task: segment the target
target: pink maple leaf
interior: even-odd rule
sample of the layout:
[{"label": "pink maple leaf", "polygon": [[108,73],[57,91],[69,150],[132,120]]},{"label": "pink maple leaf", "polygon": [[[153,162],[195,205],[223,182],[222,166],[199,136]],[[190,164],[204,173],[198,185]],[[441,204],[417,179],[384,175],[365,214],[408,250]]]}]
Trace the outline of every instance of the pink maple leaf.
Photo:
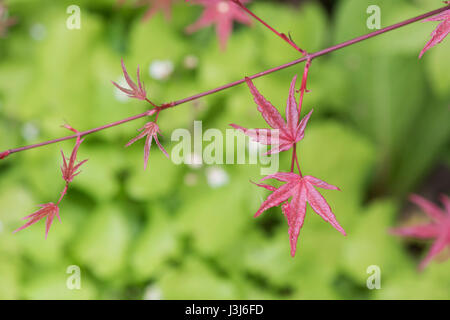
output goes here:
[{"label": "pink maple leaf", "polygon": [[[198,30],[212,25],[216,25],[216,32],[222,50],[225,50],[228,39],[232,32],[233,26],[233,22],[236,21],[243,24],[249,25],[251,24],[251,20],[242,9],[234,3],[228,0],[193,0],[192,3],[199,4],[204,6],[204,10],[200,18],[194,23],[186,28],[187,33],[192,33]],[[251,0],[242,0],[241,3],[247,3]]]},{"label": "pink maple leaf", "polygon": [[123,58],[122,60],[121,58],[121,63],[124,76],[125,79],[129,87],[129,89],[123,87],[116,83],[117,82],[112,81],[113,85],[117,87],[118,89],[126,94],[131,98],[135,98],[141,100],[145,100],[147,101],[146,91],[143,84],[140,80],[139,67],[139,65],[137,69],[137,84],[133,82],[128,73],[124,64]]},{"label": "pink maple leaf", "polygon": [[163,11],[164,15],[167,20],[171,20],[171,8],[172,4],[177,0],[141,0],[137,2],[137,5],[140,6],[148,5],[148,8],[143,17],[144,21],[148,20],[154,16],[158,11]]},{"label": "pink maple leaf", "polygon": [[297,76],[294,76],[292,80],[287,101],[286,112],[286,122],[277,109],[268,101],[264,97],[256,88],[250,78],[245,79],[259,111],[270,127],[279,132],[267,128],[259,129],[248,129],[235,124],[229,124],[234,128],[241,131],[255,141],[265,145],[270,145],[273,147],[268,153],[275,153],[285,151],[290,149],[298,142],[304,138],[304,132],[309,119],[313,111],[312,109],[299,123],[299,111],[295,97],[295,88]]},{"label": "pink maple leaf", "polygon": [[[430,262],[431,260],[446,248],[450,250],[450,199],[447,195],[442,195],[441,200],[444,205],[445,211],[426,199],[418,195],[411,195],[410,200],[422,209],[431,219],[431,223],[427,224],[408,227],[395,228],[389,231],[393,234],[401,236],[422,239],[434,239],[434,242],[426,257],[422,261],[419,266],[419,270],[423,270]],[[447,257],[447,259],[450,255],[450,253]]]},{"label": "pink maple leaf", "polygon": [[23,218],[25,220],[30,219],[26,224],[14,231],[15,233],[28,227],[34,224],[40,220],[46,217],[46,226],[45,237],[47,240],[48,233],[52,223],[55,216],[57,216],[60,221],[59,210],[58,204],[50,203],[39,205],[42,208],[35,212],[30,215]]},{"label": "pink maple leaf", "polygon": [[306,205],[308,202],[312,209],[327,222],[344,235],[347,235],[338,222],[330,207],[323,196],[317,191],[315,187],[332,190],[339,190],[339,188],[314,177],[310,176],[303,176],[290,172],[278,172],[262,179],[262,180],[273,179],[286,183],[278,188],[264,184],[256,184],[259,186],[268,189],[272,192],[259,208],[255,215],[256,218],[269,208],[282,205],[282,210],[288,222],[291,251],[291,257],[295,256],[298,238],[306,215]]},{"label": "pink maple leaf", "polygon": [[160,150],[169,158],[170,158],[168,154],[159,141],[157,135],[160,131],[159,126],[154,122],[149,122],[142,128],[138,130],[142,131],[139,135],[127,143],[126,147],[130,146],[138,140],[146,137],[145,145],[144,150],[144,169],[147,168],[150,150],[153,139],[154,139]]},{"label": "pink maple leaf", "polygon": [[[419,58],[421,58],[426,51],[438,44],[442,42],[446,37],[450,31],[450,9],[449,9],[437,15],[423,21],[442,21],[431,34],[431,39],[427,43],[420,53]],[[445,1],[445,3],[450,4],[450,1]]]},{"label": "pink maple leaf", "polygon": [[[63,159],[63,163],[61,167],[62,174],[63,178],[67,183],[71,183],[75,177],[81,173],[81,171],[78,171],[81,166],[88,161],[87,159],[82,161],[77,164],[74,163],[77,161],[77,155],[79,148],[81,144],[84,140],[79,136],[77,136],[76,143],[74,148],[69,159],[67,160],[62,150],[61,149],[61,154]],[[62,126],[76,133],[79,132],[66,124],[66,125]]]}]

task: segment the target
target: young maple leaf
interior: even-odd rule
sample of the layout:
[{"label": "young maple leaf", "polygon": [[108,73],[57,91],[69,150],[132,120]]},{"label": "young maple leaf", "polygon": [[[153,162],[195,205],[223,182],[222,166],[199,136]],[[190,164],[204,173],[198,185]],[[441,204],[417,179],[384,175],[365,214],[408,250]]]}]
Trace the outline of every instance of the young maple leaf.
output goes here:
[{"label": "young maple leaf", "polygon": [[138,130],[142,131],[139,135],[126,144],[127,148],[138,140],[143,138],[146,136],[144,151],[144,169],[147,168],[150,150],[153,139],[155,140],[160,150],[169,158],[170,158],[168,154],[159,141],[157,135],[160,131],[158,125],[154,122],[149,122],[142,128]]},{"label": "young maple leaf", "polygon": [[[216,32],[222,50],[225,50],[227,42],[233,28],[233,21],[237,21],[243,24],[250,25],[252,20],[247,16],[245,12],[234,3],[228,0],[193,0],[192,3],[199,4],[204,6],[204,10],[200,18],[194,23],[186,28],[187,33],[191,33],[214,24],[216,27]],[[246,3],[251,0],[242,0],[241,3]]]},{"label": "young maple leaf", "polygon": [[140,6],[148,5],[148,8],[143,17],[144,21],[148,20],[153,17],[154,14],[161,10],[164,14],[166,20],[170,20],[171,18],[171,8],[172,4],[177,0],[141,0],[137,2],[137,5]]},{"label": "young maple leaf", "polygon": [[324,198],[315,188],[316,187],[331,190],[339,190],[339,188],[314,177],[310,176],[303,176],[290,172],[278,172],[262,179],[262,180],[273,179],[286,183],[278,188],[264,184],[256,184],[259,186],[267,189],[273,191],[263,203],[254,216],[257,217],[269,208],[281,205],[283,213],[288,221],[291,251],[292,258],[296,252],[297,242],[301,228],[302,228],[306,213],[306,205],[308,202],[312,209],[327,222],[344,235],[347,235],[338,222],[330,207]]},{"label": "young maple leaf", "polygon": [[[433,220],[428,224],[406,227],[395,228],[389,231],[393,234],[406,237],[410,237],[422,239],[435,239],[434,243],[426,256],[419,265],[419,270],[423,270],[430,262],[430,261],[447,247],[447,250],[450,250],[450,199],[448,196],[442,195],[441,200],[444,205],[445,211],[426,199],[418,195],[411,195],[410,200],[417,205]],[[447,259],[450,255],[450,253],[447,257]]]},{"label": "young maple leaf", "polygon": [[34,224],[45,217],[46,219],[46,226],[45,237],[47,240],[48,233],[52,223],[55,216],[57,216],[60,221],[59,210],[58,204],[50,203],[39,205],[42,208],[35,212],[30,215],[23,218],[25,220],[30,219],[26,224],[19,228],[14,231],[15,233],[28,227]]},{"label": "young maple leaf", "polygon": [[295,97],[295,88],[297,76],[294,76],[292,80],[287,101],[286,112],[286,122],[277,109],[260,94],[249,77],[245,79],[259,111],[267,123],[274,129],[279,130],[277,136],[272,129],[248,129],[235,124],[229,124],[234,128],[241,131],[255,141],[265,145],[272,145],[272,149],[267,154],[271,154],[288,150],[294,146],[298,142],[304,138],[304,132],[309,119],[313,111],[312,109],[299,123],[299,111]]},{"label": "young maple leaf", "polygon": [[[62,149],[61,154],[63,159],[63,163],[61,167],[62,176],[66,183],[71,183],[75,177],[82,172],[77,170],[85,163],[88,161],[87,159],[82,161],[77,164],[74,163],[77,161],[77,156],[78,150],[81,144],[85,140],[77,136],[76,143],[74,148],[69,159],[67,161]],[[79,132],[66,124],[66,125],[62,126],[76,133]]]},{"label": "young maple leaf", "polygon": [[[427,43],[420,53],[419,58],[421,58],[425,52],[434,46],[442,42],[446,37],[450,31],[450,9],[449,9],[437,15],[423,21],[442,21],[431,34],[431,39]],[[445,1],[445,3],[450,4],[450,1]]]},{"label": "young maple leaf", "polygon": [[137,72],[137,85],[133,82],[128,73],[124,64],[123,58],[122,60],[121,58],[121,63],[124,76],[127,83],[130,89],[125,88],[116,83],[117,82],[112,81],[113,85],[117,87],[118,89],[126,94],[131,98],[135,98],[141,100],[147,100],[146,91],[143,84],[140,80],[139,70],[139,66],[138,65]]}]

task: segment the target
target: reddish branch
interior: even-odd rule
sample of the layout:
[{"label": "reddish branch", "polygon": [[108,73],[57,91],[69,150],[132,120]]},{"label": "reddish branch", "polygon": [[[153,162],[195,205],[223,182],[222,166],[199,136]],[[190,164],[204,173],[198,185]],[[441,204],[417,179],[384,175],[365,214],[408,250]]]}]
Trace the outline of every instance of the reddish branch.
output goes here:
[{"label": "reddish branch", "polygon": [[[407,20],[353,39],[341,43],[314,53],[308,54],[303,57],[279,66],[248,76],[248,78],[253,79],[261,77],[292,66],[296,65],[305,61],[311,61],[316,58],[369,39],[427,18],[448,10],[450,5],[437,9]],[[10,149],[0,153],[0,159],[4,159],[11,154],[68,140],[86,136],[93,133],[117,126],[128,122],[142,118],[154,113],[154,110],[150,110],[143,113],[133,116],[96,128],[81,132],[73,135],[47,141],[18,148]],[[169,103],[163,104],[158,107],[158,112],[173,107],[198,99],[202,97],[216,93],[241,84],[245,82],[245,78],[241,79],[213,89],[182,99]]]}]

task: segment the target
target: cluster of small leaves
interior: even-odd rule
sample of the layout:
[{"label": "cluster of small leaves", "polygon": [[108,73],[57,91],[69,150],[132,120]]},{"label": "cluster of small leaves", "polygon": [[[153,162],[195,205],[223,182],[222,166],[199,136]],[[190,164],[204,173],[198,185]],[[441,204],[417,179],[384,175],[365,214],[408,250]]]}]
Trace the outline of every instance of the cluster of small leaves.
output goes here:
[{"label": "cluster of small leaves", "polygon": [[[231,34],[233,27],[233,22],[236,21],[240,23],[250,25],[252,20],[236,5],[235,1],[225,0],[185,0],[185,2],[190,2],[194,4],[203,6],[204,10],[200,18],[194,23],[186,28],[186,32],[190,34],[209,26],[215,25],[217,37],[218,37],[221,49],[225,50],[227,42]],[[139,0],[135,2],[135,6],[147,6],[148,8],[142,17],[144,21],[148,20],[154,16],[157,12],[162,11],[167,20],[171,20],[171,6],[178,0]],[[118,4],[120,5],[124,4],[127,0],[118,0]],[[238,3],[247,3],[251,0],[242,0]]]},{"label": "cluster of small leaves", "polygon": [[145,137],[146,137],[144,149],[144,169],[146,169],[148,165],[149,155],[151,146],[153,139],[154,139],[160,150],[169,158],[170,158],[167,152],[160,143],[157,135],[161,132],[156,122],[157,118],[161,109],[150,101],[147,97],[147,93],[144,85],[140,79],[139,65],[137,68],[137,84],[131,79],[128,73],[122,58],[121,64],[124,77],[129,87],[129,89],[123,87],[119,85],[113,81],[112,82],[119,90],[126,94],[129,98],[133,98],[146,101],[155,107],[148,111],[147,115],[151,116],[156,113],[156,118],[154,122],[152,121],[147,123],[140,129],[141,133],[136,137],[129,141],[125,146],[128,147],[137,141]]},{"label": "cluster of small leaves", "polygon": [[[274,179],[284,183],[281,187],[260,183],[256,185],[272,192],[256,212],[255,218],[270,208],[280,205],[289,227],[289,236],[292,256],[295,256],[298,239],[305,218],[307,203],[320,216],[345,236],[345,231],[338,222],[328,203],[316,188],[339,190],[339,188],[315,177],[302,175],[295,146],[304,138],[306,126],[312,114],[312,110],[300,121],[304,93],[308,91],[306,87],[308,72],[311,65],[311,59],[308,55],[300,88],[296,91],[297,76],[294,76],[290,86],[286,109],[286,121],[278,110],[258,91],[249,77],[245,79],[258,110],[271,128],[248,129],[233,123],[231,126],[247,135],[255,141],[272,147],[268,153],[285,152],[293,148],[291,172],[277,172],[261,180]],[[308,53],[298,48],[289,37],[279,33],[256,16],[244,6],[250,0],[191,0],[192,3],[204,6],[204,11],[198,21],[187,27],[186,32],[191,33],[208,26],[215,25],[221,48],[224,49],[231,33],[234,21],[249,25],[251,21],[246,12],[250,14],[304,55]],[[163,108],[152,103],[147,97],[146,89],[140,78],[139,65],[137,69],[137,83],[131,79],[122,60],[122,69],[128,88],[113,82],[115,86],[129,97],[150,103],[154,107],[145,114],[151,116],[156,115],[155,120],[148,122],[140,129],[141,133],[126,144],[126,148],[138,140],[145,138],[144,155],[144,169],[147,168],[151,145],[154,139],[161,152],[170,157],[159,141],[158,136],[160,129],[157,123],[158,115]],[[435,220],[434,224],[412,228],[396,229],[394,233],[402,235],[410,235],[422,238],[435,238],[436,242],[421,265],[421,269],[450,243],[449,221],[448,214],[439,211],[424,199],[416,196],[412,200],[419,205]],[[63,126],[77,134],[76,144],[69,159],[62,152],[63,163],[61,168],[65,186],[58,201],[40,205],[41,209],[24,218],[29,220],[25,225],[16,230],[16,233],[46,217],[46,238],[55,215],[59,218],[59,205],[66,194],[70,183],[80,173],[79,169],[87,160],[76,163],[78,150],[83,140],[79,132],[69,126]],[[430,48],[443,41],[450,29],[450,9],[426,21],[442,21],[431,35],[432,38],[421,52],[420,57]],[[144,0],[137,3],[151,6],[143,18],[148,19],[157,11],[163,10],[167,18],[170,18],[170,11],[173,0]],[[449,198],[444,196],[443,201],[447,211],[449,211]],[[5,15],[0,2],[0,32],[2,19]],[[0,160],[9,155],[9,150],[0,154]],[[298,103],[295,96],[296,92],[300,92]],[[298,173],[294,173],[294,164],[296,164]],[[124,0],[118,1],[123,4]]]},{"label": "cluster of small leaves", "polygon": [[26,228],[36,223],[46,217],[45,237],[47,238],[49,230],[56,215],[61,222],[59,214],[60,210],[59,206],[62,200],[67,193],[69,185],[78,174],[82,173],[79,170],[82,165],[88,161],[87,159],[77,163],[77,155],[80,145],[84,141],[79,134],[79,132],[66,124],[63,127],[77,134],[76,143],[70,156],[67,160],[62,150],[61,151],[63,162],[61,168],[62,177],[65,182],[65,186],[60,196],[59,200],[55,203],[52,202],[39,205],[42,208],[22,219],[26,220],[30,220],[13,232],[17,232]]},{"label": "cluster of small leaves", "polygon": [[[298,174],[294,173],[292,167],[290,172],[280,172],[267,176],[262,180],[273,179],[286,183],[278,188],[265,184],[256,184],[260,187],[272,191],[256,213],[255,218],[268,209],[277,206],[282,206],[282,211],[288,222],[291,251],[291,255],[295,257],[298,239],[306,214],[306,204],[309,203],[313,210],[327,222],[343,234],[347,234],[337,221],[334,214],[325,199],[314,187],[335,190],[340,189],[312,176],[302,176],[298,162],[297,163]],[[301,105],[297,104],[295,96],[295,89],[297,76],[294,76],[290,86],[286,109],[286,122],[279,112],[256,88],[248,77],[246,81],[259,111],[264,119],[272,129],[247,129],[231,123],[232,128],[240,130],[255,141],[272,147],[269,153],[281,152],[293,149],[293,162],[297,160],[295,145],[304,138],[306,125],[312,113],[313,109],[299,122]],[[301,88],[307,88],[302,82]]]}]

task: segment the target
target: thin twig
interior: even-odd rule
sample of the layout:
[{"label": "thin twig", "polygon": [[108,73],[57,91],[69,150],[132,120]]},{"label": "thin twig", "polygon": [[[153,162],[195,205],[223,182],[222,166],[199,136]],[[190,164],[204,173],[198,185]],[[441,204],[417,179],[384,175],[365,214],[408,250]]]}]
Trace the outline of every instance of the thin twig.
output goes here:
[{"label": "thin twig", "polygon": [[[434,10],[418,16],[387,27],[336,45],[308,55],[306,56],[276,67],[248,76],[251,79],[255,79],[287,68],[296,65],[305,61],[313,59],[341,49],[377,36],[424,19],[440,13],[446,10],[450,9],[450,5]],[[11,154],[40,147],[47,145],[56,143],[77,138],[79,136],[83,137],[90,134],[120,125],[132,121],[142,118],[154,113],[154,111],[148,110],[149,111],[115,122],[96,128],[81,132],[78,134],[64,137],[26,146],[18,148],[10,149],[0,153],[0,160],[5,158]],[[244,78],[211,90],[169,103],[164,104],[160,107],[160,111],[186,103],[227,89],[241,84],[245,82],[245,78]]]},{"label": "thin twig", "polygon": [[250,10],[243,4],[238,0],[230,0],[233,2],[237,5],[243,10],[254,18],[275,34],[286,42],[290,45],[295,49],[304,55],[308,54],[307,53],[307,52],[296,45],[294,41],[283,33],[280,33],[259,17]]}]

